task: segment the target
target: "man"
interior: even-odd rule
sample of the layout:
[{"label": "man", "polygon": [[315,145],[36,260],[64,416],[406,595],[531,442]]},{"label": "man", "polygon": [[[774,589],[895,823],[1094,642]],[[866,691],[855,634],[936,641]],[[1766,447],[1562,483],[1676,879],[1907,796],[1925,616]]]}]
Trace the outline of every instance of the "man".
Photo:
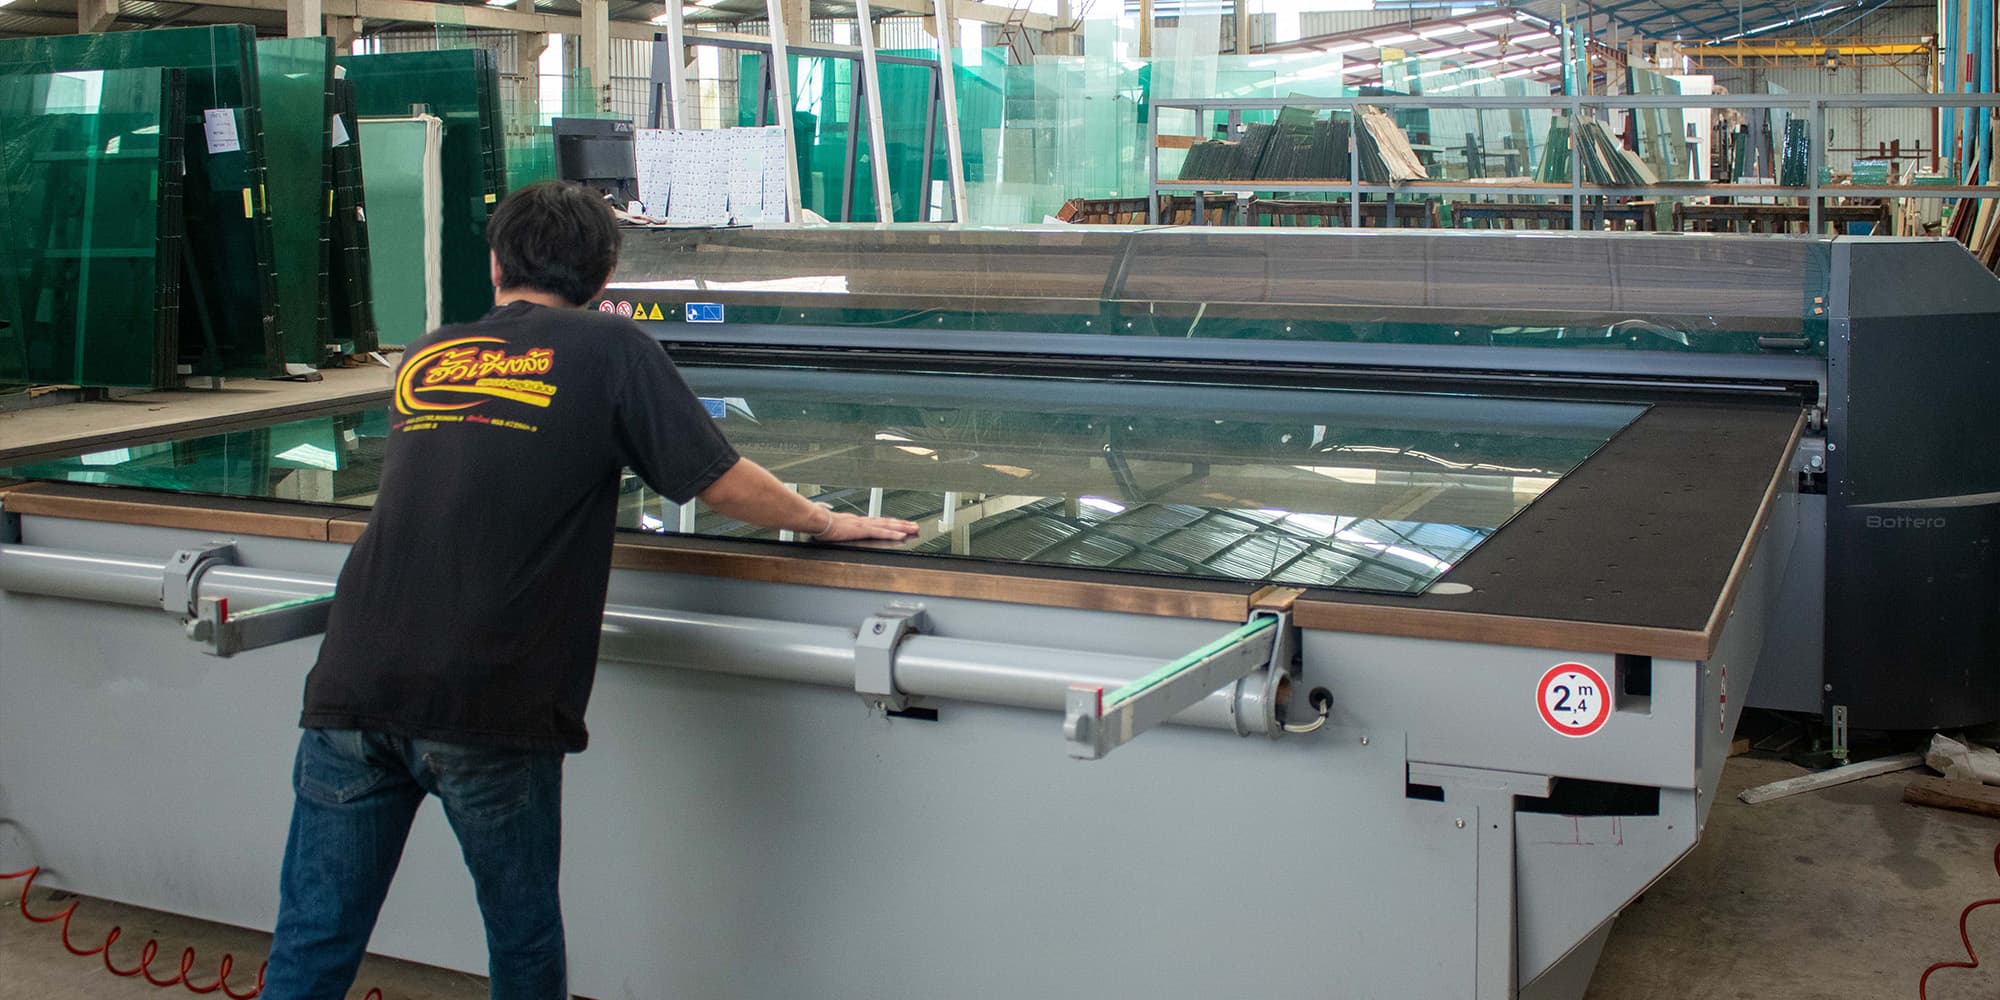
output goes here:
[{"label": "man", "polygon": [[307,678],[295,775],[295,806],[283,865],[280,912],[265,984],[265,1000],[344,998],[364,952],[416,811],[427,794],[439,797],[473,879],[486,930],[494,1000],[554,1000],[568,996],[558,886],[562,755],[585,749],[584,713],[594,674],[623,466],[675,503],[699,499],[726,517],[830,540],[906,539],[917,530],[910,522],[842,514],[806,500],[733,450],[659,346],[625,318],[577,308],[599,296],[615,264],[620,238],[607,205],[580,186],[549,183],[523,188],[502,202],[488,226],[496,307],[479,322],[442,328],[410,345],[397,376],[382,485],[371,522],[344,565],[318,663]]}]

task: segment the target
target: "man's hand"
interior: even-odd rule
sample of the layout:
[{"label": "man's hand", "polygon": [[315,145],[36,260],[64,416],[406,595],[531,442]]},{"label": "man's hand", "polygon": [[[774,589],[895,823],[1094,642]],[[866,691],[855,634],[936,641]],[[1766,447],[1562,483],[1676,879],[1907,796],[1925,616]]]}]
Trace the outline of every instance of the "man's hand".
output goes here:
[{"label": "man's hand", "polygon": [[906,520],[877,517],[867,517],[831,511],[831,521],[827,529],[812,536],[815,540],[833,542],[868,540],[905,541],[918,533],[919,525]]}]

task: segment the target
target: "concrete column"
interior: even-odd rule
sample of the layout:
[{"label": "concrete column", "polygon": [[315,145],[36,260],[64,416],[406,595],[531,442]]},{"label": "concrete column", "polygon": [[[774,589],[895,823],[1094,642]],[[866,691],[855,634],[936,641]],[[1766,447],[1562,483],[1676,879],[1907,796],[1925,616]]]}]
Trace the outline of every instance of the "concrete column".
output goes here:
[{"label": "concrete column", "polygon": [[287,37],[317,37],[323,33],[324,27],[322,0],[285,0]]},{"label": "concrete column", "polygon": [[1234,7],[1235,53],[1241,55],[1248,55],[1251,50],[1250,26],[1251,20],[1246,0],[1235,0]]},{"label": "concrete column", "polygon": [[793,44],[808,45],[812,42],[811,30],[810,0],[780,0],[780,8],[788,41]]},{"label": "concrete column", "polygon": [[1141,0],[1140,7],[1139,46],[1138,57],[1149,58],[1153,53],[1153,42],[1155,11],[1153,0]]},{"label": "concrete column", "polygon": [[610,38],[609,29],[608,0],[581,0],[581,14],[579,56],[579,67],[587,70],[592,89],[594,106],[600,110],[608,109],[609,80],[610,76],[609,57]]},{"label": "concrete column", "polygon": [[336,57],[352,54],[353,44],[361,33],[362,23],[361,18],[335,17],[327,17],[326,22],[326,33],[333,38]]},{"label": "concrete column", "polygon": [[1041,41],[1043,51],[1052,55],[1075,55],[1074,33],[1070,29],[1075,20],[1071,0],[1059,0],[1055,17],[1058,27],[1044,34]]},{"label": "concrete column", "polygon": [[77,0],[78,33],[95,33],[109,30],[118,15],[119,9],[119,0]]},{"label": "concrete column", "polygon": [[[540,59],[550,45],[549,34],[545,32],[519,32],[517,41],[516,92],[517,103],[525,107],[538,107],[540,98]],[[562,108],[540,108],[541,113],[552,113],[560,115]]]}]

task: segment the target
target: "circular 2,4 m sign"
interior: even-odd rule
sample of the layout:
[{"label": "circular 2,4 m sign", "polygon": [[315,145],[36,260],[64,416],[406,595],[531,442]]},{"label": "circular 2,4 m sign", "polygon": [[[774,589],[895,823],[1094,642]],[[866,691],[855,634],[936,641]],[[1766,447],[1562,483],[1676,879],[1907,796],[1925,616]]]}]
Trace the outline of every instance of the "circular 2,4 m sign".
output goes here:
[{"label": "circular 2,4 m sign", "polygon": [[1537,707],[1542,720],[1554,731],[1566,737],[1579,738],[1589,736],[1601,728],[1609,716],[1610,693],[1604,679],[1595,669],[1583,664],[1571,662],[1556,665],[1543,674],[1537,687]]}]

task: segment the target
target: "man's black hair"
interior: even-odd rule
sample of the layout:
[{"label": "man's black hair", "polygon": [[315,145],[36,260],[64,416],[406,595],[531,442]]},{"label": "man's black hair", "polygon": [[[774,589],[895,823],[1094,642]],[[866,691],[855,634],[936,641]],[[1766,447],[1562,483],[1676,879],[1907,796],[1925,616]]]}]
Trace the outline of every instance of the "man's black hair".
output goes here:
[{"label": "man's black hair", "polygon": [[555,294],[574,305],[584,305],[599,293],[616,264],[621,240],[610,206],[595,192],[578,184],[552,181],[533,184],[512,192],[502,201],[488,223],[487,240],[499,263],[502,288],[524,288]]}]

